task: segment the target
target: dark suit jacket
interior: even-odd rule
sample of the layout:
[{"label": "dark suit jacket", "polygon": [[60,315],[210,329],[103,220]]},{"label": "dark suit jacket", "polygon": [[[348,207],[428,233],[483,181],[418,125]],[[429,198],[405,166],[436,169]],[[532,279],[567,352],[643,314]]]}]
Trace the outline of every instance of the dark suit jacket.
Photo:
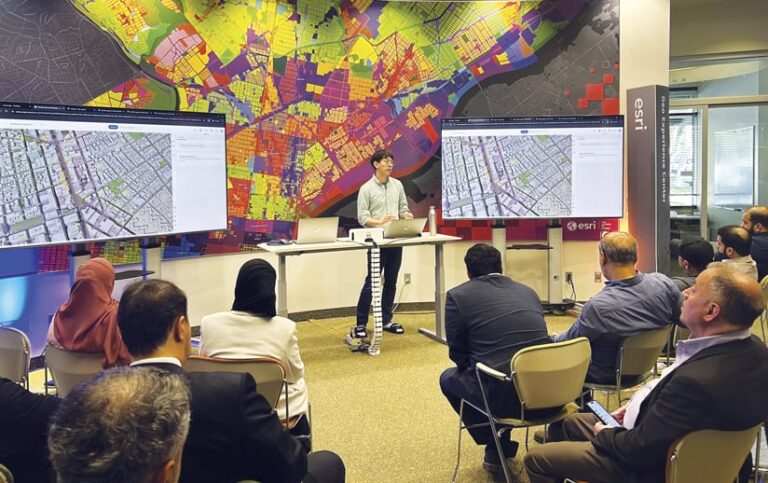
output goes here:
[{"label": "dark suit jacket", "polygon": [[251,375],[242,373],[216,372],[209,373],[187,372],[173,364],[147,364],[186,375],[190,383],[191,395],[191,422],[189,434],[183,452],[181,482],[224,483],[246,480],[257,480],[263,482],[301,482],[307,472],[307,456],[301,444],[282,427],[275,412],[264,398],[256,392],[256,385]]},{"label": "dark suit jacket", "polygon": [[532,289],[505,276],[497,274],[490,274],[472,279],[450,290],[446,298],[446,336],[449,349],[449,356],[456,364],[460,371],[469,370],[474,371],[475,363],[480,362],[509,374],[509,362],[515,353],[528,346],[550,342],[540,300]]},{"label": "dark suit jacket", "polygon": [[687,433],[704,429],[727,430],[743,430],[765,421],[768,411],[768,350],[762,341],[752,338],[720,344],[703,350],[684,363],[658,384],[642,403],[635,427],[631,430],[604,429],[593,440],[594,446],[638,473],[641,481],[662,481],[668,451],[673,441]]},{"label": "dark suit jacket", "polygon": [[0,462],[11,470],[17,483],[36,483],[49,481],[50,467],[47,456],[47,431],[49,419],[58,407],[60,400],[55,397],[50,397],[34,394],[26,390],[21,386],[5,378],[0,378]]}]

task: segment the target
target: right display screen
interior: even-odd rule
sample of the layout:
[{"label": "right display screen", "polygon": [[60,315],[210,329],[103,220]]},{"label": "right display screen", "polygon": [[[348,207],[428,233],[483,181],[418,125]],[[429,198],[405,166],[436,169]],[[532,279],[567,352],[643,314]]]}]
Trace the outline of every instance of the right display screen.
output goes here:
[{"label": "right display screen", "polygon": [[442,123],[442,215],[444,219],[575,218],[595,217],[618,218],[623,217],[623,116],[574,116],[565,117],[486,118],[443,118]]}]

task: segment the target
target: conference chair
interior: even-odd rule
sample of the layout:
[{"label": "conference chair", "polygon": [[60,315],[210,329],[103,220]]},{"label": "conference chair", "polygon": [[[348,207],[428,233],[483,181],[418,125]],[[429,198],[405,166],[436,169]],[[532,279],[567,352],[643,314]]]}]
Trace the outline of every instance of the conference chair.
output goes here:
[{"label": "conference chair", "polygon": [[[768,343],[768,341],[766,338],[766,326],[768,326],[768,309],[764,310],[759,319],[762,336],[762,340],[766,343]],[[764,297],[765,300],[768,301],[768,275],[766,275],[760,282]]]},{"label": "conference chair", "polygon": [[727,431],[707,430],[695,431],[677,439],[671,446],[669,450],[666,468],[666,483],[731,483],[735,481],[739,471],[746,458],[757,435],[763,425],[758,425],[743,431]]},{"label": "conference chair", "polygon": [[[269,357],[263,357],[243,359],[229,359],[195,355],[191,355],[184,365],[185,370],[192,372],[237,372],[248,373],[252,375],[257,384],[257,391],[262,394],[272,407],[276,408],[280,400],[281,394],[284,390],[287,396],[287,383],[285,379],[285,368],[280,360]],[[288,415],[287,397],[286,396],[286,414]]]},{"label": "conference chair", "polygon": [[[578,411],[579,407],[574,401],[580,399],[591,356],[591,349],[588,339],[581,337],[569,341],[528,347],[517,352],[510,361],[510,376],[495,370],[481,363],[476,364],[475,370],[481,393],[483,404],[481,408],[463,399],[460,403],[458,448],[456,465],[452,476],[455,483],[460,463],[462,429],[467,428],[462,422],[464,407],[468,406],[488,417],[488,422],[475,427],[490,426],[501,461],[505,460],[501,446],[500,439],[504,432],[526,427],[526,449],[528,437],[528,429],[533,426],[547,425],[561,420]],[[519,418],[504,418],[495,416],[491,412],[483,379],[492,378],[513,385],[521,404],[521,414]],[[562,409],[557,413],[548,417],[532,418],[526,416],[527,412],[542,409],[558,408]],[[512,481],[507,464],[502,464],[505,478],[508,483]]]},{"label": "conference chair", "polygon": [[14,483],[14,480],[13,476],[8,468],[2,464],[0,464],[0,483]]},{"label": "conference chair", "polygon": [[[656,365],[659,355],[669,340],[673,325],[671,324],[664,327],[639,333],[625,338],[621,343],[617,354],[616,369],[616,384],[599,384],[587,382],[586,386],[593,391],[606,392],[606,407],[610,410],[610,394],[616,393],[618,406],[620,406],[622,401],[621,392],[634,387],[643,383],[650,377],[656,373]],[[627,387],[622,387],[622,379],[629,377],[637,378]]]},{"label": "conference chair", "polygon": [[48,344],[45,350],[45,358],[46,366],[50,371],[56,386],[58,397],[64,397],[78,384],[93,377],[102,370],[103,353],[97,353],[75,352],[61,349]]},{"label": "conference chair", "polygon": [[29,390],[29,371],[31,352],[31,344],[26,334],[20,330],[10,327],[0,327],[0,376],[4,377],[18,383],[22,383],[25,388]]}]

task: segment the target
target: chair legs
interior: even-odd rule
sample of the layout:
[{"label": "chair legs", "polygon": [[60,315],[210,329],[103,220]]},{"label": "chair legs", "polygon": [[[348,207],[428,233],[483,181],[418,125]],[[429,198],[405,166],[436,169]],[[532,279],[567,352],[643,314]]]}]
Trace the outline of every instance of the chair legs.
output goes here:
[{"label": "chair legs", "polygon": [[458,441],[457,456],[455,468],[453,473],[452,482],[455,483],[457,478],[458,470],[460,465],[461,451],[461,444],[463,424],[463,416],[464,402],[462,399],[460,402],[459,420],[458,435]]}]

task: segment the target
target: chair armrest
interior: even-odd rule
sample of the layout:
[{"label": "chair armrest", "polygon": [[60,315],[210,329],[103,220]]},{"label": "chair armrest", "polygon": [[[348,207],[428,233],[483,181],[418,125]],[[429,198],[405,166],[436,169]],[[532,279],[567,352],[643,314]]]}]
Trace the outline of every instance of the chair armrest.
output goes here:
[{"label": "chair armrest", "polygon": [[485,374],[496,379],[503,381],[510,381],[509,377],[505,374],[490,367],[482,363],[478,362],[476,365],[476,370]]}]

